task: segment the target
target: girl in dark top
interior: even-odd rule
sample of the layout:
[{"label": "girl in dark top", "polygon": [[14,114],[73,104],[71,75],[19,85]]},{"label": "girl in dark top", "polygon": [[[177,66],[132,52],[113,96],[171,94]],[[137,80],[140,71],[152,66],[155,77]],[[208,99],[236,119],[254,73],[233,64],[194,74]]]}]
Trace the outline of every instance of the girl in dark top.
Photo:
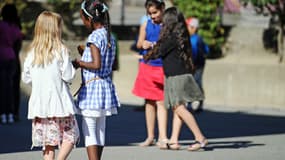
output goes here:
[{"label": "girl in dark top", "polygon": [[193,133],[195,138],[195,142],[187,148],[190,151],[195,151],[200,149],[206,146],[208,142],[207,140],[200,130],[198,125],[193,115],[189,112],[185,106],[186,102],[191,102],[197,100],[201,100],[205,98],[203,94],[196,83],[192,75],[193,67],[191,49],[188,32],[183,14],[174,7],[166,9],[162,21],[163,26],[162,27],[159,39],[154,49],[149,52],[144,57],[145,60],[147,60],[159,57],[162,58],[163,63],[163,67],[165,76],[164,95],[165,106],[168,108],[172,108],[173,112],[173,121],[172,134],[168,144],[168,149],[179,149],[180,147],[178,140],[182,123],[185,122],[186,124]]}]

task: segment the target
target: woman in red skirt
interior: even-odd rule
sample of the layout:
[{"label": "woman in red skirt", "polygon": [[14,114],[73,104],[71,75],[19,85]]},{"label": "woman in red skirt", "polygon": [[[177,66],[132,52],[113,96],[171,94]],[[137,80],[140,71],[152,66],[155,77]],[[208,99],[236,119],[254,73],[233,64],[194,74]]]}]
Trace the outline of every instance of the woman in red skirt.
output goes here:
[{"label": "woman in red skirt", "polygon": [[[164,98],[163,90],[164,86],[164,76],[161,59],[156,59],[145,62],[141,57],[139,65],[139,69],[133,90],[133,94],[137,96],[145,99],[145,112],[147,132],[147,137],[144,142],[140,143],[140,146],[149,146],[155,144],[155,122],[157,116],[158,124],[158,132],[159,130],[158,140],[156,144],[162,149],[167,148],[167,144],[168,140],[167,135],[167,110],[164,106],[163,102]],[[137,48],[141,49],[141,56],[146,54],[150,49],[152,49],[159,37],[160,30],[161,26],[162,15],[165,8],[165,3],[161,0],[146,0],[145,7],[150,18],[146,22],[141,25],[137,44]]]}]

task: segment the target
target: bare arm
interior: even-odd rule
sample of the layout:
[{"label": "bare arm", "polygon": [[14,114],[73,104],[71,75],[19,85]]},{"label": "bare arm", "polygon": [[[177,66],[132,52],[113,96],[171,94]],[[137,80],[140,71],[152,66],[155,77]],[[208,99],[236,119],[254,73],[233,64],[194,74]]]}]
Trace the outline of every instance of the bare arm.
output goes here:
[{"label": "bare arm", "polygon": [[145,32],[147,22],[145,22],[140,26],[139,31],[139,33],[138,40],[136,45],[138,49],[142,49],[143,41],[145,40],[146,36],[146,30]]},{"label": "bare arm", "polygon": [[153,47],[154,44],[153,43],[146,40],[145,41],[146,37],[146,30],[147,22],[145,22],[140,26],[138,39],[137,44],[137,48],[140,49],[148,49],[152,47]]},{"label": "bare arm", "polygon": [[91,52],[92,60],[91,62],[78,61],[78,63],[81,68],[90,69],[100,69],[101,67],[101,58],[99,49],[93,44],[91,44],[90,47]]}]

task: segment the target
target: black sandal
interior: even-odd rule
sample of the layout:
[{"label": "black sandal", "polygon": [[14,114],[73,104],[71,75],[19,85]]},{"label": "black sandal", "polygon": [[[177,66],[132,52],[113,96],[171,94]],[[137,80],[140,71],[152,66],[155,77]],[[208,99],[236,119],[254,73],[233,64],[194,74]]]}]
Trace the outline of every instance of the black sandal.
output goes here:
[{"label": "black sandal", "polygon": [[204,140],[200,142],[201,141],[196,141],[191,145],[189,146],[187,150],[190,151],[197,151],[201,149],[205,148],[208,143],[208,141],[209,140],[205,139]]},{"label": "black sandal", "polygon": [[167,143],[168,149],[173,150],[179,150],[181,147],[179,143],[169,143],[168,144]]}]

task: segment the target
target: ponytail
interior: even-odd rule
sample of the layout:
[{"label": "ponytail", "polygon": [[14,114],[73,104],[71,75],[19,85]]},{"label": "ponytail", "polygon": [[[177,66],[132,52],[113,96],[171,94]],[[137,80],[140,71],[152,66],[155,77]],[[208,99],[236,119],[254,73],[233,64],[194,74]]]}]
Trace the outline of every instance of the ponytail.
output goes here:
[{"label": "ponytail", "polygon": [[107,33],[108,47],[112,46],[111,45],[111,29],[110,20],[110,16],[108,11],[109,9],[105,3],[102,3],[103,8],[102,12],[104,17],[103,18],[103,22],[102,22],[104,26],[107,31]]},{"label": "ponytail", "polygon": [[104,27],[106,28],[107,32],[108,46],[109,48],[111,45],[111,39],[110,41],[111,37],[111,30],[110,19],[109,12],[107,11],[105,11],[104,22]]},{"label": "ponytail", "polygon": [[92,19],[91,24],[95,23],[93,22],[98,22],[103,24],[107,31],[108,46],[110,46],[111,28],[110,22],[110,18],[107,5],[99,0],[84,0],[81,5],[81,8],[85,17],[88,18],[88,17]]}]

